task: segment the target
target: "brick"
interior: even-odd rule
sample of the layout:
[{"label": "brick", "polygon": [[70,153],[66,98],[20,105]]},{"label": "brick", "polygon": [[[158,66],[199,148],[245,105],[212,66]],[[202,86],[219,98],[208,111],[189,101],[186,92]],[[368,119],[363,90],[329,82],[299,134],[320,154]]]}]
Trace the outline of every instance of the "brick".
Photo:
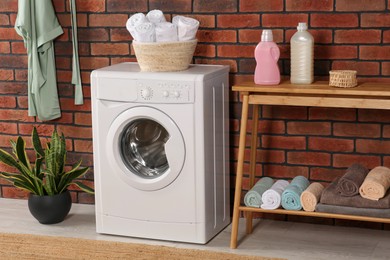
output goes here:
[{"label": "brick", "polygon": [[76,113],[74,114],[75,118],[75,124],[79,125],[88,126],[92,126],[92,121],[91,114],[89,113]]},{"label": "brick", "polygon": [[193,0],[193,11],[197,13],[210,12],[216,12],[220,13],[231,12],[236,12],[238,7],[237,5],[237,1],[235,0],[216,0],[212,1],[206,0]]},{"label": "brick", "polygon": [[264,168],[264,175],[267,176],[277,178],[281,178],[286,179],[291,178],[291,179],[298,175],[301,175],[307,177],[310,175],[308,175],[309,171],[307,167],[299,166],[295,166],[275,165],[265,165]]},{"label": "brick", "polygon": [[240,72],[243,73],[254,73],[256,65],[256,63],[255,59],[251,58],[253,59],[240,59],[239,64]]},{"label": "brick", "polygon": [[89,127],[74,126],[68,125],[58,125],[57,127],[57,131],[60,133],[64,133],[64,135],[68,138],[92,138],[92,129]]},{"label": "brick", "polygon": [[351,154],[333,154],[333,167],[348,167],[354,163],[357,163],[361,164],[367,168],[371,169],[381,164],[381,160],[380,156],[365,155]]},{"label": "brick", "polygon": [[94,195],[83,192],[79,192],[78,191],[77,196],[78,203],[85,204],[93,204],[95,203],[95,199]]},{"label": "brick", "polygon": [[64,12],[66,11],[65,2],[62,0],[53,0],[52,2],[56,13],[60,12]]},{"label": "brick", "polygon": [[[71,17],[69,14],[69,13],[64,14],[58,13],[57,15],[57,19],[58,19],[62,27],[71,27]],[[88,25],[88,19],[87,14],[83,13],[77,13],[77,22],[78,28],[87,27]]]},{"label": "brick", "polygon": [[93,165],[93,155],[91,154],[76,153],[72,152],[68,152],[67,155],[68,155],[68,159],[69,165],[72,165],[82,160],[82,166],[87,167],[92,167]]},{"label": "brick", "polygon": [[21,40],[22,38],[16,32],[14,28],[1,28],[0,33],[0,40]]},{"label": "brick", "polygon": [[195,64],[202,64],[219,65],[228,65],[230,68],[230,72],[235,73],[238,71],[237,68],[237,63],[235,60],[231,59],[216,59],[218,60],[212,59],[195,59]]},{"label": "brick", "polygon": [[381,74],[386,76],[390,75],[390,62],[382,62],[382,69]]},{"label": "brick", "polygon": [[312,13],[311,16],[310,26],[313,27],[331,27],[329,28],[340,27],[352,28],[358,26],[358,15],[356,14],[342,14],[338,13],[334,14],[324,13]]},{"label": "brick", "polygon": [[364,109],[360,109],[362,110],[358,110],[358,120],[362,122],[373,122],[378,123],[376,122],[386,123],[390,123],[390,110],[382,110]]},{"label": "brick", "polygon": [[14,121],[29,122],[34,122],[34,117],[29,117],[27,114],[27,110],[11,109],[3,109],[1,110],[0,111],[0,120]]},{"label": "brick", "polygon": [[216,20],[214,15],[210,15],[196,14],[192,14],[190,15],[185,15],[187,16],[198,20],[200,24],[199,27],[202,28],[214,28],[216,25]]},{"label": "brick", "polygon": [[71,57],[56,56],[56,69],[59,70],[71,70]]},{"label": "brick", "polygon": [[[56,119],[50,122],[63,124],[67,124],[69,125],[74,123],[73,118],[73,113],[62,112],[61,118]],[[39,121],[38,119],[37,121]]]},{"label": "brick", "polygon": [[69,98],[60,98],[61,109],[65,111],[90,111],[91,107],[91,104],[89,99],[84,99],[84,104],[82,105],[76,105],[75,106],[73,97]]},{"label": "brick", "polygon": [[17,12],[18,8],[18,0],[1,0],[0,3],[0,12]]},{"label": "brick", "polygon": [[101,27],[99,26],[106,27],[124,27],[128,19],[128,16],[124,14],[91,14],[89,17],[89,26],[96,27]]},{"label": "brick", "polygon": [[[256,163],[262,162],[271,163],[284,163],[285,161],[285,155],[284,151],[268,150],[260,150],[256,152]],[[238,158],[238,148],[234,149],[232,154],[232,158]],[[245,149],[245,158],[247,161],[250,157],[250,149]]]},{"label": "brick", "polygon": [[18,188],[6,186],[3,186],[2,189],[2,197],[6,198],[23,199],[27,199],[29,195],[29,192]]},{"label": "brick", "polygon": [[262,134],[261,139],[262,148],[273,148],[282,149],[297,150],[301,150],[306,148],[306,138],[304,137],[288,136],[277,136],[263,135]]},{"label": "brick", "polygon": [[15,97],[11,96],[0,96],[0,108],[16,108],[16,101]]},{"label": "brick", "polygon": [[10,53],[10,46],[9,42],[0,42],[0,53],[2,54],[6,54]]},{"label": "brick", "polygon": [[323,46],[315,46],[314,49],[314,55],[315,59],[353,59],[357,58],[357,46],[348,45],[344,45],[340,46],[340,45],[327,46],[321,45]]},{"label": "brick", "polygon": [[7,81],[15,80],[14,79],[14,71],[10,69],[0,69],[0,80]]},{"label": "brick", "polygon": [[[104,12],[106,11],[105,6],[106,1],[104,0],[78,0],[77,3],[77,11],[80,12],[88,12],[95,13]],[[108,6],[113,1],[107,0]],[[133,2],[135,1],[130,1]]]},{"label": "brick", "polygon": [[142,12],[146,13],[148,10],[148,6],[147,1],[141,0],[124,1],[122,0],[106,0],[107,4],[107,11],[110,12],[124,12],[131,13]]},{"label": "brick", "polygon": [[12,54],[26,54],[27,52],[26,48],[25,47],[23,42],[11,42],[11,46]]},{"label": "brick", "polygon": [[28,79],[28,71],[23,69],[17,69],[19,70],[15,70],[15,80],[18,81],[27,81]]},{"label": "brick", "polygon": [[380,43],[381,41],[381,30],[335,30],[334,41],[336,43]]},{"label": "brick", "polygon": [[[45,139],[51,137],[52,134],[54,130],[54,125],[40,124],[35,125],[27,124],[19,124],[19,134],[22,135],[30,136],[32,133],[33,127],[35,126],[39,135],[40,136],[42,140],[42,143],[43,145],[46,140],[48,141],[48,139]],[[45,137],[47,138],[42,138]]]},{"label": "brick", "polygon": [[317,152],[300,152],[294,151],[292,152],[287,152],[287,162],[290,164],[315,165],[316,166],[330,166],[331,159],[331,155],[329,153]]},{"label": "brick", "polygon": [[[261,39],[262,30],[256,29],[242,29],[240,30],[239,31],[239,42],[246,43],[258,43],[262,40]],[[275,29],[276,30],[272,30],[274,43],[275,42],[278,43],[282,43],[283,41],[283,30]]]},{"label": "brick", "polygon": [[306,0],[286,0],[286,11],[333,11],[333,0],[318,0],[314,1]]},{"label": "brick", "polygon": [[105,57],[104,58],[100,57],[80,57],[80,67],[84,69],[87,69],[92,70],[108,66],[109,64],[109,58]]},{"label": "brick", "polygon": [[74,140],[74,150],[77,152],[83,152],[92,153],[93,151],[92,141],[88,140]]},{"label": "brick", "polygon": [[239,8],[240,12],[265,12],[278,11],[282,11],[283,9],[283,0],[275,0],[271,1],[267,0],[241,0]]},{"label": "brick", "polygon": [[309,110],[309,119],[312,120],[324,120],[345,121],[352,121],[356,120],[356,111],[355,109],[343,108],[326,108],[314,107],[310,107]]},{"label": "brick", "polygon": [[386,138],[390,138],[390,125],[385,125],[383,128],[383,137]]},{"label": "brick", "polygon": [[194,54],[194,56],[209,57],[214,57],[216,56],[216,52],[215,45],[209,44],[197,44]]},{"label": "brick", "polygon": [[127,55],[130,53],[129,48],[129,44],[125,43],[92,43],[91,46],[91,54],[94,55]]},{"label": "brick", "polygon": [[227,14],[223,15],[218,15],[217,18],[217,26],[221,28],[233,28],[244,27],[242,28],[256,27],[260,26],[260,15],[256,14]]},{"label": "brick", "polygon": [[154,9],[158,9],[163,11],[164,12],[191,12],[192,6],[192,0],[149,0],[149,8],[150,10]]},{"label": "brick", "polygon": [[373,138],[380,137],[380,133],[381,129],[379,124],[373,124],[343,123],[335,123],[333,126],[333,133],[335,136],[356,137],[368,137]]},{"label": "brick", "polygon": [[387,13],[362,13],[361,16],[361,27],[372,27],[387,28],[390,23],[390,13],[386,12]]},{"label": "brick", "polygon": [[332,152],[353,152],[354,148],[354,144],[353,140],[347,139],[332,138],[316,137],[309,137],[308,144],[309,151],[310,150],[314,150]]},{"label": "brick", "polygon": [[222,30],[218,31],[210,30],[198,30],[197,38],[199,42],[236,42],[237,40],[237,36],[236,31],[232,30]]},{"label": "brick", "polygon": [[330,182],[341,176],[345,174],[346,170],[344,169],[328,168],[324,168],[314,167],[310,169],[310,179],[314,181],[326,181]]},{"label": "brick", "polygon": [[379,154],[390,154],[390,141],[376,140],[357,139],[359,140],[356,140],[356,152],[360,153]]},{"label": "brick", "polygon": [[124,28],[115,28],[110,30],[110,40],[115,42],[120,41],[124,41],[128,42],[133,39],[129,32]]},{"label": "brick", "polygon": [[9,16],[5,14],[0,14],[0,25],[9,25]]},{"label": "brick", "polygon": [[267,120],[261,119],[258,124],[258,132],[262,134],[267,134],[265,133],[272,134],[284,134],[285,132],[285,125],[284,121],[274,120]]},{"label": "brick", "polygon": [[390,156],[385,156],[384,159],[384,164],[383,165],[389,168],[390,168]]},{"label": "brick", "polygon": [[253,57],[255,46],[241,45],[218,45],[217,48],[218,56],[221,57],[245,57],[249,58]]},{"label": "brick", "polygon": [[[11,123],[1,122],[0,127],[0,133],[3,134],[7,134],[11,135],[14,134],[18,134],[17,124],[15,123]],[[0,103],[1,105],[1,101],[0,99]]]},{"label": "brick", "polygon": [[287,132],[288,134],[301,135],[330,135],[331,131],[331,126],[329,122],[288,122],[287,125]]},{"label": "brick", "polygon": [[78,31],[78,40],[80,41],[84,41],[93,42],[97,41],[101,42],[102,41],[108,41],[109,39],[109,33],[108,29],[104,28],[80,28]]},{"label": "brick", "polygon": [[355,61],[333,61],[332,65],[332,69],[335,70],[341,70],[345,69],[352,70],[356,70],[358,76],[367,75],[371,76],[372,75],[377,75],[380,73],[379,66],[379,62],[375,62]]},{"label": "brick", "polygon": [[0,94],[13,95],[27,95],[27,83],[22,83],[24,84],[13,82],[0,82]]},{"label": "brick", "polygon": [[348,0],[337,0],[336,3],[336,11],[365,11],[363,12],[370,11],[380,11],[385,10],[386,6],[385,5],[385,0],[372,0],[368,1],[364,0],[356,0],[352,1]]},{"label": "brick", "polygon": [[262,115],[264,118],[281,119],[289,119],[294,120],[307,119],[307,108],[305,107],[282,106],[262,106]]},{"label": "brick", "polygon": [[390,46],[360,46],[360,59],[373,60],[381,60],[390,59]]},{"label": "brick", "polygon": [[390,43],[390,30],[385,30],[383,33],[383,42],[386,43]]},{"label": "brick", "polygon": [[267,14],[267,13],[262,15],[262,26],[265,27],[295,27],[297,26],[299,22],[308,22],[308,15],[306,14],[292,14],[288,13],[276,14]]}]

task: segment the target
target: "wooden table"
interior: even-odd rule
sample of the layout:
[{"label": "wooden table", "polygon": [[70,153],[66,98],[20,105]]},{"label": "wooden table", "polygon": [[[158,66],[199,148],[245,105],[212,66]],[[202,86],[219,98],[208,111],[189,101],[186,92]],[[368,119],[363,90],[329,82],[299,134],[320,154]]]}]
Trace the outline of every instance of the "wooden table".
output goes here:
[{"label": "wooden table", "polygon": [[309,85],[291,84],[288,82],[283,82],[278,85],[269,86],[265,85],[257,85],[251,82],[233,86],[232,90],[240,92],[243,102],[240,128],[239,147],[236,180],[234,203],[232,226],[231,242],[230,247],[235,249],[237,245],[238,223],[241,211],[246,212],[246,231],[249,235],[252,231],[252,212],[297,215],[316,217],[333,218],[366,221],[386,223],[390,223],[390,219],[325,213],[316,212],[292,211],[282,209],[272,210],[266,210],[259,208],[248,207],[240,205],[243,173],[244,155],[248,116],[249,105],[252,105],[253,113],[253,123],[251,137],[251,142],[249,174],[249,179],[250,187],[254,186],[255,174],[255,166],[257,135],[257,131],[259,112],[259,105],[276,105],[299,106],[324,107],[351,108],[376,109],[390,109],[390,84],[376,83],[363,83],[353,88],[337,88],[329,86],[327,82],[315,82]]}]

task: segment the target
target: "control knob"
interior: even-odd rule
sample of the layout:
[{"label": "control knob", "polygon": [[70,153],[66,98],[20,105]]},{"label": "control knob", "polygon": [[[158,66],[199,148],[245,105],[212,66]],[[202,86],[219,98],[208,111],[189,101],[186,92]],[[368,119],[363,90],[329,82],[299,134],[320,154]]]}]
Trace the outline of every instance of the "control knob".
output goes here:
[{"label": "control knob", "polygon": [[169,97],[169,92],[165,90],[166,91],[163,91],[162,95],[163,93],[163,97]]},{"label": "control knob", "polygon": [[173,94],[176,98],[179,98],[180,96],[180,92],[178,91],[174,91]]},{"label": "control knob", "polygon": [[145,99],[150,99],[152,96],[152,91],[151,89],[147,87],[147,88],[142,89],[141,92],[141,96]]}]

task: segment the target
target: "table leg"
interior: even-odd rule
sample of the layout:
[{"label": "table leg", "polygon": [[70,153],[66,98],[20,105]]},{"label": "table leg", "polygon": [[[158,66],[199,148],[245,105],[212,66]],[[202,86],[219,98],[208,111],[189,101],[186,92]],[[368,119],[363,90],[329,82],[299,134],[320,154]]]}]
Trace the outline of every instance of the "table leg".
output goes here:
[{"label": "table leg", "polygon": [[[250,157],[249,178],[249,187],[252,188],[254,184],[255,178],[256,161],[257,141],[258,134],[257,126],[258,128],[259,106],[257,105],[253,105],[252,128],[251,134],[250,153]],[[249,211],[246,214],[246,232],[247,234],[251,234],[253,225],[252,224],[253,217],[253,213]]]},{"label": "table leg", "polygon": [[233,213],[232,227],[231,240],[230,247],[233,249],[237,247],[238,226],[239,222],[239,216],[240,210],[239,210],[241,198],[242,181],[243,171],[244,158],[245,144],[247,124],[248,114],[248,105],[249,107],[248,98],[248,94],[243,94],[243,101],[242,110],[240,132],[238,157],[236,178],[235,191]]}]

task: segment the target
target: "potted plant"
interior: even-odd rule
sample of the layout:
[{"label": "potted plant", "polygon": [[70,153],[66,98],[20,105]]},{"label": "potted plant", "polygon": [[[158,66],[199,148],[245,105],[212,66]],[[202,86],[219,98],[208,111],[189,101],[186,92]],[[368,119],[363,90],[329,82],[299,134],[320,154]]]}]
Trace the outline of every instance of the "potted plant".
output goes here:
[{"label": "potted plant", "polygon": [[76,164],[72,166],[70,170],[66,170],[66,145],[64,135],[59,136],[56,130],[52,133],[50,142],[48,142],[45,149],[43,149],[39,136],[34,126],[32,133],[32,143],[35,154],[35,162],[32,166],[28,157],[27,157],[25,141],[19,136],[16,141],[10,140],[11,143],[13,155],[0,148],[0,162],[1,162],[16,169],[18,173],[0,172],[0,176],[13,183],[15,187],[29,191],[30,195],[28,199],[28,205],[31,213],[41,224],[52,224],[62,222],[69,212],[72,204],[71,196],[68,188],[72,183],[83,191],[93,194],[94,190],[76,179],[84,175],[89,169],[88,167],[81,167],[81,160]]}]

